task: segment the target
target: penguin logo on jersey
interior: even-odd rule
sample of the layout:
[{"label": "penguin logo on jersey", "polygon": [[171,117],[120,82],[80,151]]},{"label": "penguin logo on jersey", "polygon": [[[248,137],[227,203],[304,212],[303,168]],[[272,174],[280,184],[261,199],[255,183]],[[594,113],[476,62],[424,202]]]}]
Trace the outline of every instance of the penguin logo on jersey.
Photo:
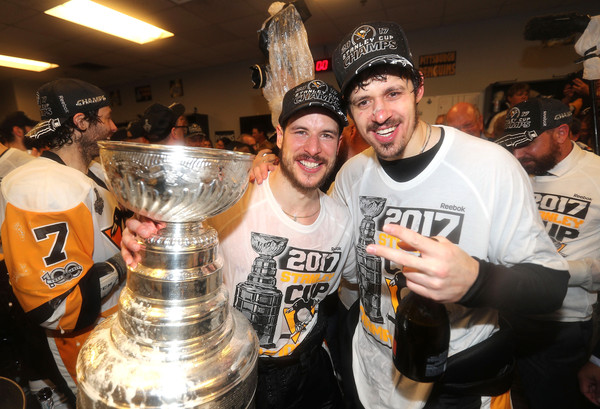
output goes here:
[{"label": "penguin logo on jersey", "polygon": [[[396,273],[392,279],[385,278],[386,283],[391,296],[391,300],[394,313],[397,309],[400,298],[401,289],[406,288],[406,278],[400,268],[400,271]],[[389,316],[388,317],[391,321],[395,322],[395,317]]]},{"label": "penguin logo on jersey", "polygon": [[111,226],[101,231],[119,250],[122,237],[123,227],[128,216],[128,211],[115,208],[113,216],[113,222]]},{"label": "penguin logo on jersey", "polygon": [[562,251],[566,246],[566,244],[557,240],[556,238],[552,237],[550,237],[558,253],[562,255],[563,257],[565,256],[562,252]]},{"label": "penguin logo on jersey", "polygon": [[284,309],[284,315],[290,331],[290,337],[296,344],[301,334],[312,320],[315,314],[316,306],[319,302],[313,299],[306,300],[303,298],[299,298],[289,307]]}]

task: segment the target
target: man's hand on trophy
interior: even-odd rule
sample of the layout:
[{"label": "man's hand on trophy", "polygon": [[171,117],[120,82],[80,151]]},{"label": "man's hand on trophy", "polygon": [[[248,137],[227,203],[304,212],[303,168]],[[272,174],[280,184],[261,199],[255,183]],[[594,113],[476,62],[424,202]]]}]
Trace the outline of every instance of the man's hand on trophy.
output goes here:
[{"label": "man's hand on trophy", "polygon": [[249,177],[250,177],[250,182],[255,182],[260,185],[267,177],[269,172],[275,169],[278,164],[278,157],[269,149],[263,149],[258,152],[253,162]]},{"label": "man's hand on trophy", "polygon": [[123,231],[121,243],[121,254],[126,264],[134,269],[141,260],[139,252],[143,246],[137,238],[146,239],[155,234],[164,226],[160,223],[157,223],[150,219],[142,217],[138,219],[134,217],[127,220],[126,223],[126,229]]}]

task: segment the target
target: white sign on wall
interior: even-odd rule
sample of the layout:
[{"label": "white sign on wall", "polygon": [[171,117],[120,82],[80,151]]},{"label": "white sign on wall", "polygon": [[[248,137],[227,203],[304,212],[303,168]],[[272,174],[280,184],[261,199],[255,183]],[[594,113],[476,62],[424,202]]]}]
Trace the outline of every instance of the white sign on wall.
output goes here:
[{"label": "white sign on wall", "polygon": [[483,112],[483,108],[484,92],[479,92],[477,93],[470,93],[435,96],[424,96],[418,105],[418,114],[421,119],[429,123],[434,123],[438,115],[444,114],[455,104],[459,102],[468,102],[476,105],[481,112]]}]

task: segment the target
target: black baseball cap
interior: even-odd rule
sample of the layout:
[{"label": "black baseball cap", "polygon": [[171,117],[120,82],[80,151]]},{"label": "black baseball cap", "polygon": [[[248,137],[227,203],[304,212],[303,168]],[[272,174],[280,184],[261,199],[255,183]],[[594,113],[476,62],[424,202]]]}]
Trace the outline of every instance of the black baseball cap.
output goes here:
[{"label": "black baseball cap", "polygon": [[37,103],[40,109],[41,121],[26,135],[31,138],[38,138],[41,136],[53,133],[59,127],[76,114],[85,112],[94,111],[111,104],[105,92],[98,87],[87,82],[77,79],[63,78],[52,81],[41,86],[37,92]]},{"label": "black baseball cap", "polygon": [[400,25],[394,22],[369,22],[357,27],[344,37],[333,53],[332,62],[335,76],[342,93],[354,77],[367,68],[383,64],[395,64],[405,66],[414,67],[413,58],[405,35]]},{"label": "black baseball cap", "polygon": [[572,122],[572,113],[569,107],[557,99],[547,98],[532,98],[516,105],[507,112],[503,137],[498,138],[496,142],[504,147],[513,149],[523,147],[529,144],[536,138],[544,132]]},{"label": "black baseball cap", "polygon": [[143,137],[147,137],[143,128],[143,123],[141,119],[140,119],[133,121],[129,122],[126,128],[126,130],[132,135],[127,139],[135,139]]},{"label": "black baseball cap", "polygon": [[175,102],[168,106],[175,114],[177,119],[178,118],[184,115],[185,111],[185,106],[182,104],[178,102]]},{"label": "black baseball cap", "polygon": [[144,113],[142,119],[142,126],[146,134],[146,138],[152,143],[161,141],[167,137],[171,131],[171,130],[176,124],[177,118],[180,116],[167,106],[158,103],[154,103],[147,108]]},{"label": "black baseball cap", "polygon": [[309,80],[289,90],[285,95],[282,102],[282,110],[279,119],[279,124],[285,124],[288,119],[294,114],[300,110],[312,107],[320,107],[330,111],[335,119],[340,125],[340,132],[348,123],[346,114],[341,101],[341,95],[334,87],[320,80]]}]

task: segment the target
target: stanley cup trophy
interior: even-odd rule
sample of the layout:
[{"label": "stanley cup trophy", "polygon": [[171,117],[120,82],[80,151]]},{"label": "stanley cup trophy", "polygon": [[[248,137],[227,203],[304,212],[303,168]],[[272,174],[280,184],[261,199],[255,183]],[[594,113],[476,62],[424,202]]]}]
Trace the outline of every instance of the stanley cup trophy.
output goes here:
[{"label": "stanley cup trophy", "polygon": [[374,218],[381,214],[387,199],[385,198],[360,196],[359,200],[360,210],[364,217],[361,221],[359,232],[359,239],[356,247],[357,253],[358,277],[362,300],[366,314],[372,322],[383,323],[383,318],[381,312],[381,258],[367,253],[365,248],[370,244],[374,244],[376,228]]},{"label": "stanley cup trophy", "polygon": [[142,243],[141,261],[135,269],[129,269],[126,286],[121,292],[118,312],[100,324],[93,332],[82,348],[77,361],[78,409],[168,408],[241,409],[251,407],[256,385],[256,365],[258,354],[258,341],[251,325],[241,313],[229,306],[228,295],[222,286],[221,259],[217,256],[218,238],[215,230],[203,223],[205,219],[225,211],[239,199],[246,189],[253,155],[220,150],[103,141],[100,154],[109,187],[121,205],[136,213],[166,225],[159,232]]},{"label": "stanley cup trophy", "polygon": [[252,324],[257,334],[260,346],[264,348],[271,348],[275,347],[274,338],[283,294],[276,286],[277,263],[274,258],[279,255],[285,250],[288,239],[281,237],[251,232],[251,246],[260,255],[254,260],[250,274],[246,282],[237,283],[233,306],[245,315]]}]

